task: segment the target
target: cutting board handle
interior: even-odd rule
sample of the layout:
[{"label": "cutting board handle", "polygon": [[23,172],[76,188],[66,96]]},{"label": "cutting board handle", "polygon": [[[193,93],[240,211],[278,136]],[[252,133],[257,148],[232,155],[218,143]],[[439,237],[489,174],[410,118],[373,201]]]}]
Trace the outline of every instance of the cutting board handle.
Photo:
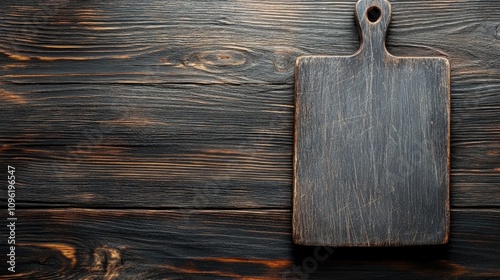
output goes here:
[{"label": "cutting board handle", "polygon": [[381,57],[388,53],[385,46],[386,33],[391,19],[391,4],[386,0],[359,0],[356,5],[355,9],[356,19],[359,28],[360,36],[360,48],[358,53],[368,52],[367,56],[376,57]]}]

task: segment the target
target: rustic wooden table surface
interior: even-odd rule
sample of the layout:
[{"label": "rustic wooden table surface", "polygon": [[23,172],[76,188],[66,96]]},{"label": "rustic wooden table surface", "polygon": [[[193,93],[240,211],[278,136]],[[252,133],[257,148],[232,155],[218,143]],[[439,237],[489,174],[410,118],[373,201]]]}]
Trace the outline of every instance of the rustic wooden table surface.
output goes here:
[{"label": "rustic wooden table surface", "polygon": [[[393,15],[386,48],[397,56],[445,56],[451,61],[451,207],[451,239],[447,246],[382,249],[311,248],[292,245],[291,226],[294,61],[302,54],[349,55],[359,48],[357,29],[354,22],[354,0],[330,1],[225,1],[221,0],[191,1],[138,1],[1,0],[0,5],[0,156],[5,180],[7,165],[16,167],[16,274],[7,271],[6,258],[8,251],[6,226],[1,227],[1,279],[95,279],[434,279],[500,278],[500,1],[494,0],[392,1]],[[6,181],[1,196],[7,217]]]}]

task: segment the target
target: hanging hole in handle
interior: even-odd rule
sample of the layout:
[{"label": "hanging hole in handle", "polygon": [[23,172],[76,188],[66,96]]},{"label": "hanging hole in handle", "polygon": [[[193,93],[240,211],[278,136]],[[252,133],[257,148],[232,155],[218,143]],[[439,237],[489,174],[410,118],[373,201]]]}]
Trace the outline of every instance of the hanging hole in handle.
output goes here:
[{"label": "hanging hole in handle", "polygon": [[367,11],[367,17],[369,21],[373,23],[377,22],[380,19],[381,15],[381,11],[379,7],[373,6],[374,7],[370,7]]}]

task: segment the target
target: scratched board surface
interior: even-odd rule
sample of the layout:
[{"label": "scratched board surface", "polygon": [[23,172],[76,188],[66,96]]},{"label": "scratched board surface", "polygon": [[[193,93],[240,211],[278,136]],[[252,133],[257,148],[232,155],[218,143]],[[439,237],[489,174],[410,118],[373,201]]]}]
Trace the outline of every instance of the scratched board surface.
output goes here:
[{"label": "scratched board surface", "polygon": [[[360,28],[360,49],[352,56],[332,56],[316,55],[299,57],[296,64],[294,151],[293,237],[296,244],[304,245],[343,246],[392,246],[435,245],[447,243],[449,230],[449,164],[450,68],[448,60],[437,57],[396,57],[387,52],[385,45],[386,32],[390,24],[391,10],[390,3],[384,0],[359,0],[356,5],[356,20]],[[378,11],[377,18],[369,16],[374,10]]]},{"label": "scratched board surface", "polygon": [[[142,1],[140,5],[133,1],[21,1],[5,0],[0,2],[0,146],[2,169],[8,164],[16,167],[18,279],[281,279],[307,279],[426,278],[494,278],[500,275],[500,210],[499,128],[500,116],[500,48],[499,41],[500,3],[494,0],[430,1],[392,1],[392,20],[387,39],[388,51],[397,56],[442,56],[451,62],[451,226],[449,245],[437,248],[385,249],[317,249],[293,245],[291,235],[294,63],[301,54],[350,55],[360,47],[354,16],[354,1]],[[5,226],[1,226],[0,249],[2,254],[1,279],[10,279],[5,262],[7,251]]]}]

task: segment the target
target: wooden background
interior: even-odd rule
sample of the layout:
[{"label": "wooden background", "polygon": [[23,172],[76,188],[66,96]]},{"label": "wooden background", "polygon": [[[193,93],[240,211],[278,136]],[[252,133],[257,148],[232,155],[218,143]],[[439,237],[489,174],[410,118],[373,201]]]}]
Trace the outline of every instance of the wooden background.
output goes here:
[{"label": "wooden background", "polygon": [[[500,2],[496,0],[391,1],[394,12],[386,46],[392,54],[404,56],[441,56],[449,58],[452,67],[451,188],[451,238],[448,246],[382,249],[318,249],[292,245],[291,239],[292,155],[293,133],[293,68],[296,57],[303,54],[347,55],[355,52],[359,45],[354,16],[354,1],[279,1],[211,0],[137,1],[1,0],[0,5],[0,156],[4,178],[8,164],[16,167],[18,210],[16,279],[282,279],[397,279],[436,279],[500,278]],[[1,226],[1,279],[11,279],[6,266],[6,227]],[[6,209],[6,184],[1,199]]]}]

